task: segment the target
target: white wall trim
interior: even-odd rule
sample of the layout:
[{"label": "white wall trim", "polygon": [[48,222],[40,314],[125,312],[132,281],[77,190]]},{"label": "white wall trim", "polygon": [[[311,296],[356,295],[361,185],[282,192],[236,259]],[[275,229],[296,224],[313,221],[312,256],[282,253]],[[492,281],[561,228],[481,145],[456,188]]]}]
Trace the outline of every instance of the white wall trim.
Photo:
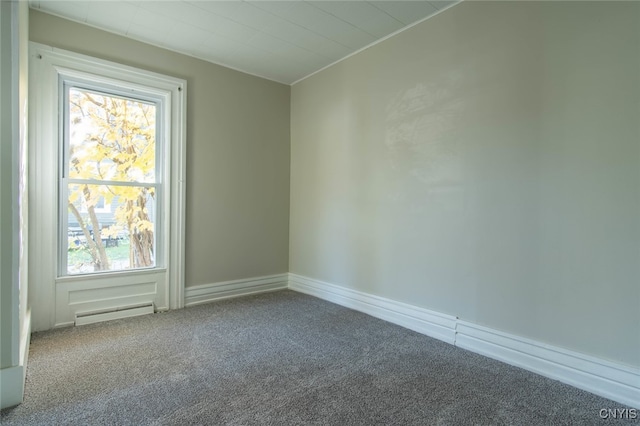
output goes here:
[{"label": "white wall trim", "polygon": [[288,274],[281,274],[227,281],[188,287],[185,290],[185,306],[192,306],[213,301],[247,295],[267,292],[286,289],[288,285]]},{"label": "white wall trim", "polygon": [[559,381],[601,396],[640,409],[640,368],[634,368],[517,336],[464,321],[458,321],[456,346],[478,353]]},{"label": "white wall trim", "polygon": [[23,401],[27,366],[31,333],[31,312],[29,311],[24,318],[23,327],[20,338],[20,364],[16,366],[0,369],[0,409],[11,407],[19,404]]},{"label": "white wall trim", "polygon": [[289,274],[289,288],[296,291],[312,295],[332,302],[370,315],[452,344],[455,340],[455,333],[456,317],[443,314],[385,298],[349,289],[310,278],[294,274]]},{"label": "white wall trim", "polygon": [[21,365],[0,369],[0,408],[5,408],[14,406],[23,402],[24,384],[23,378],[26,368],[22,365]]},{"label": "white wall trim", "polygon": [[631,367],[506,333],[457,319],[457,317],[443,314],[310,278],[289,273],[289,289],[311,295],[340,305],[354,309],[474,352],[533,372],[632,407],[640,408],[640,368]]}]

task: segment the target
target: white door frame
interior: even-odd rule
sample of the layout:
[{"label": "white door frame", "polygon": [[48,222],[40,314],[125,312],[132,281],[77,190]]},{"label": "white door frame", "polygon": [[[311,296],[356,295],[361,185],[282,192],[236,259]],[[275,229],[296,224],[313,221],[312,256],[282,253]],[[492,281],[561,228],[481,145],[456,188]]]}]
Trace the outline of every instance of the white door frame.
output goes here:
[{"label": "white door frame", "polygon": [[[30,43],[30,159],[30,231],[29,236],[32,325],[34,331],[73,324],[74,320],[71,316],[79,309],[99,311],[114,307],[114,303],[133,305],[152,297],[157,310],[177,309],[184,307],[185,166],[186,158],[186,80],[179,79],[35,43]],[[57,115],[60,103],[59,81],[62,77],[77,74],[90,75],[100,82],[123,81],[132,86],[161,93],[168,99],[171,126],[167,131],[167,153],[170,159],[165,175],[165,200],[163,207],[170,215],[165,231],[166,264],[162,267],[146,271],[113,272],[88,276],[82,288],[78,286],[78,277],[58,277],[58,189],[58,172],[60,164],[59,122]],[[118,291],[129,286],[137,286],[137,296],[129,299]],[[108,291],[100,293],[100,277],[108,275],[111,282]]]}]

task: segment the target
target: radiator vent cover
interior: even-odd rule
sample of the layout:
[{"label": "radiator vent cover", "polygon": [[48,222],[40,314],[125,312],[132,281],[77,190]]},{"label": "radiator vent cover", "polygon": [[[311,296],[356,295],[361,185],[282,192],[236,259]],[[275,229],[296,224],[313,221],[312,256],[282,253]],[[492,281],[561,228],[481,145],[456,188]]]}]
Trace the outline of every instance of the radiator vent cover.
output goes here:
[{"label": "radiator vent cover", "polygon": [[123,318],[149,314],[153,314],[155,311],[153,302],[149,302],[147,303],[127,306],[123,306],[112,308],[88,312],[76,313],[75,318],[75,325],[78,326],[99,322]]}]

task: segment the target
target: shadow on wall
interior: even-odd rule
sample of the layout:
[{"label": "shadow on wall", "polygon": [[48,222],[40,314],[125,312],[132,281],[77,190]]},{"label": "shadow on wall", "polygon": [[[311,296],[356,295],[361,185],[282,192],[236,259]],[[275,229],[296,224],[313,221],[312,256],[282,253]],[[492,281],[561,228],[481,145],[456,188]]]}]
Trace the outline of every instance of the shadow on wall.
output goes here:
[{"label": "shadow on wall", "polygon": [[[430,191],[445,190],[460,186],[462,179],[462,164],[456,121],[460,119],[465,107],[461,98],[455,96],[462,81],[462,73],[455,73],[442,78],[435,83],[426,84],[421,83],[396,95],[386,107],[386,136],[384,142],[389,154],[389,166],[395,173],[400,189],[409,184],[418,184]],[[393,195],[398,197],[414,195],[403,190],[399,190]]]},{"label": "shadow on wall", "polygon": [[472,264],[469,233],[465,207],[466,199],[464,127],[462,121],[468,108],[461,94],[465,78],[461,71],[434,78],[428,83],[418,82],[390,97],[384,109],[384,137],[382,141],[385,175],[388,180],[382,216],[384,253],[380,256],[381,261],[390,264],[379,266],[386,271],[386,280],[403,281],[403,300],[410,301],[414,296],[428,300],[441,299],[442,306],[453,306],[451,286],[459,286],[466,281],[470,289],[476,287],[470,282]]}]

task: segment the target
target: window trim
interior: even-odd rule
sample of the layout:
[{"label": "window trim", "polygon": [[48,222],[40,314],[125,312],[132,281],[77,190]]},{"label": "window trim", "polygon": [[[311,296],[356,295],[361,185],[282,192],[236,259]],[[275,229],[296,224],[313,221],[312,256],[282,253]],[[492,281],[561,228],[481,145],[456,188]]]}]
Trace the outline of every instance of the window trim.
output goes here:
[{"label": "window trim", "polygon": [[[30,199],[34,200],[30,205],[34,209],[38,200],[39,210],[31,213],[30,252],[32,263],[29,273],[32,280],[39,288],[32,293],[33,327],[34,331],[49,329],[57,325],[55,308],[50,305],[56,294],[56,284],[59,264],[56,256],[50,256],[58,250],[58,175],[61,158],[59,139],[61,130],[59,119],[51,114],[60,104],[61,88],[59,82],[60,76],[79,79],[90,74],[93,80],[107,85],[126,80],[130,89],[156,93],[169,98],[170,102],[163,113],[169,118],[169,126],[166,130],[167,142],[164,147],[170,155],[170,163],[164,171],[162,179],[172,176],[166,187],[166,197],[162,205],[171,212],[168,227],[165,233],[166,265],[168,288],[168,309],[184,308],[184,276],[186,153],[186,94],[187,84],[185,80],[115,63],[36,43],[30,41],[30,136],[29,140],[30,182]],[[121,275],[138,274],[139,269],[125,272],[113,272]]]}]

